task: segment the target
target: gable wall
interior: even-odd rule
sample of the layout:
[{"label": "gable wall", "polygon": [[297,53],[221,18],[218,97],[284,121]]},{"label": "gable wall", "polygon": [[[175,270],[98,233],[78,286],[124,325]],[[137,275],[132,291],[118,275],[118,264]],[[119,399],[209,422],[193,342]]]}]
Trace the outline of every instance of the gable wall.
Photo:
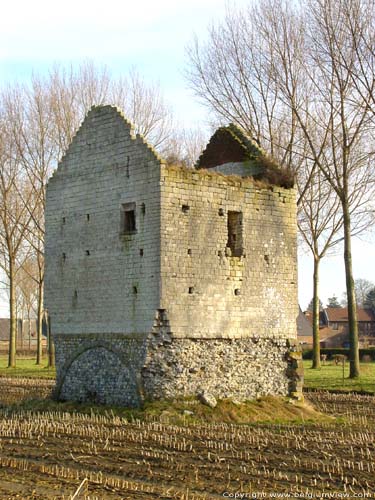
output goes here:
[{"label": "gable wall", "polygon": [[[46,306],[51,314],[53,334],[99,334],[124,333],[138,336],[150,331],[159,301],[159,279],[160,259],[159,228],[160,220],[159,183],[160,171],[159,162],[154,154],[141,139],[131,135],[130,126],[114,107],[107,106],[91,110],[50,182],[47,189],[46,230],[46,281],[45,286]],[[121,203],[136,202],[137,233],[133,235],[120,236]],[[145,214],[142,213],[141,203],[145,203]]]}]

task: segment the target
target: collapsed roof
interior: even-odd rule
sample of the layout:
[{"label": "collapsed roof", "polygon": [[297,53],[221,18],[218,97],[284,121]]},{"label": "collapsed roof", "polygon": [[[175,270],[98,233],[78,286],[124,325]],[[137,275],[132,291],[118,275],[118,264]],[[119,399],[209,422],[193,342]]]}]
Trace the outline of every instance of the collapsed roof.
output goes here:
[{"label": "collapsed roof", "polygon": [[217,129],[199,158],[196,167],[198,169],[213,169],[220,172],[228,174],[230,173],[244,177],[252,177],[257,180],[261,180],[265,182],[287,188],[293,187],[294,183],[294,177],[291,171],[277,165],[275,161],[266,154],[255,140],[250,138],[246,133],[237,126],[232,123],[227,126]]}]

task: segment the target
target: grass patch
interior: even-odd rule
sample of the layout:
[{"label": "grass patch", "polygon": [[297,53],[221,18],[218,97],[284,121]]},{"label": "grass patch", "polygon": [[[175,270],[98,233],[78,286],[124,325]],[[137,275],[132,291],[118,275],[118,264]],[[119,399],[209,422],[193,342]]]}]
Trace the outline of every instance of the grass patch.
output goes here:
[{"label": "grass patch", "polygon": [[345,362],[344,373],[344,378],[342,364],[335,365],[333,361],[327,361],[325,365],[322,365],[321,369],[312,369],[312,360],[304,360],[305,379],[304,386],[308,388],[324,390],[353,391],[362,391],[371,393],[375,393],[375,362],[360,364],[360,370],[361,376],[357,379],[349,379],[349,362]]},{"label": "grass patch", "polygon": [[0,376],[13,377],[41,378],[55,379],[55,369],[47,366],[48,362],[47,358],[44,358],[41,365],[36,365],[36,357],[20,357],[16,359],[16,368],[8,368],[8,356],[3,354],[0,357]]}]

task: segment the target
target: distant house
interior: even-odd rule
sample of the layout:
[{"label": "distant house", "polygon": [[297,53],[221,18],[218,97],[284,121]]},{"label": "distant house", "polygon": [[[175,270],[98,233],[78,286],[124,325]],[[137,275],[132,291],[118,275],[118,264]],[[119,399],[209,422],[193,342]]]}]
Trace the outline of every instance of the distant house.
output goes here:
[{"label": "distant house", "polygon": [[312,347],[313,341],[313,336],[312,325],[311,321],[307,315],[307,312],[304,314],[299,306],[299,313],[297,317],[297,336],[299,344],[301,344],[303,348],[308,348]]},{"label": "distant house", "polygon": [[9,339],[9,319],[5,318],[0,318],[0,340],[1,342],[10,340]]},{"label": "distant house", "polygon": [[[349,343],[349,329],[348,312],[347,308],[327,308],[320,312],[319,325],[319,329],[320,343],[321,347],[348,347]],[[375,313],[370,309],[358,308],[357,312],[359,335],[359,347],[375,347]],[[308,330],[304,325],[303,318],[299,316],[297,322],[298,335],[299,343],[306,347],[312,347],[312,330],[310,338],[308,334]],[[302,315],[307,322],[312,326],[312,314],[308,311]]]},{"label": "distant house", "polygon": [[[322,325],[321,330],[322,336],[322,342],[324,342],[326,347],[346,347],[349,341],[349,331],[348,308],[325,308],[322,314]],[[366,347],[375,346],[375,314],[371,309],[357,308],[357,314],[359,341],[360,347]]]}]

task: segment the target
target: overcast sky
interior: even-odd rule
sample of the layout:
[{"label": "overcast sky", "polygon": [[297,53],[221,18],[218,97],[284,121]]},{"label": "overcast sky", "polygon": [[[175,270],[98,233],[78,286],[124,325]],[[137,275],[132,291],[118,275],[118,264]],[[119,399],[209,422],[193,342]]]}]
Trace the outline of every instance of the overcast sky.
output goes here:
[{"label": "overcast sky", "polygon": [[[206,125],[207,114],[188,90],[182,74],[186,62],[185,49],[195,33],[201,38],[206,36],[207,27],[212,21],[219,20],[224,16],[226,7],[247,5],[248,1],[227,2],[223,0],[190,0],[184,3],[173,0],[144,1],[108,0],[66,0],[62,3],[40,0],[15,0],[2,2],[0,21],[0,84],[16,80],[28,81],[32,72],[45,73],[54,63],[75,64],[88,58],[107,65],[113,75],[125,74],[133,65],[146,77],[160,82],[166,99],[174,109],[178,121],[186,125]],[[321,297],[324,304],[333,293],[340,297],[345,289],[345,279],[342,255],[325,259],[322,263],[321,276]],[[375,283],[375,242],[368,237],[353,242],[353,250],[355,278],[365,278]],[[300,305],[305,309],[312,295],[312,269],[310,255],[301,255],[299,270]],[[0,305],[0,316],[6,315],[7,308],[3,301]]]}]

